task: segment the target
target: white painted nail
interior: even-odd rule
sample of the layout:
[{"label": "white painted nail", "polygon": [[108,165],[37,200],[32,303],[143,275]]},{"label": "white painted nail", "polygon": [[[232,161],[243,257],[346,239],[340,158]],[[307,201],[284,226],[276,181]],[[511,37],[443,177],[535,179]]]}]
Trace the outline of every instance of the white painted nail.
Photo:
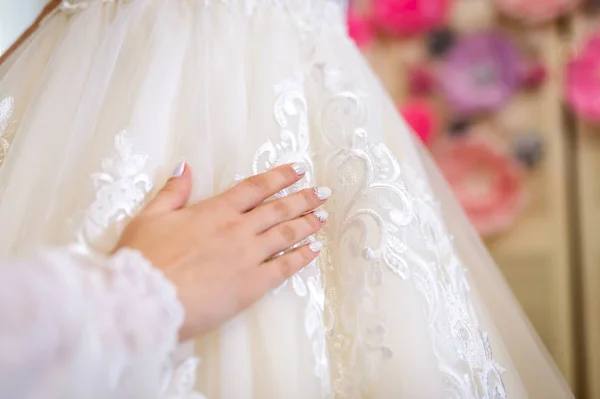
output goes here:
[{"label": "white painted nail", "polygon": [[322,223],[324,223],[328,218],[328,212],[324,210],[320,209],[313,212],[314,216]]},{"label": "white painted nail", "polygon": [[296,162],[291,165],[292,169],[299,175],[302,175],[306,173],[307,169],[307,164],[303,162]]},{"label": "white painted nail", "polygon": [[316,241],[309,244],[309,249],[313,252],[319,252],[323,247],[323,243],[320,241]]},{"label": "white painted nail", "polygon": [[172,172],[172,177],[180,177],[183,173],[185,169],[186,164],[185,161],[181,161]]},{"label": "white painted nail", "polygon": [[328,199],[331,195],[332,194],[332,190],[330,188],[326,187],[316,187],[318,188],[314,188],[314,191],[319,200],[324,200]]}]

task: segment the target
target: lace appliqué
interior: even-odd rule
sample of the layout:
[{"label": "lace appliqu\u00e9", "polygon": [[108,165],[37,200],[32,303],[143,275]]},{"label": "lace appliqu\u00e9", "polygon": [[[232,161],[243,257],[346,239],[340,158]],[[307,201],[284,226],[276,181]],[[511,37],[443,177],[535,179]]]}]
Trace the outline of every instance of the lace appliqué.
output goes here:
[{"label": "lace appliqu\u00e9", "polygon": [[[415,217],[414,209],[407,200],[402,208],[384,210],[379,208],[386,205],[385,195],[392,195],[405,200],[408,195],[403,184],[393,185],[399,177],[399,168],[393,156],[384,145],[371,143],[368,139],[366,130],[361,127],[367,118],[367,109],[362,100],[364,94],[344,88],[341,84],[341,72],[314,63],[309,69],[314,87],[314,105],[318,112],[316,118],[319,123],[319,137],[323,138],[327,154],[331,154],[322,166],[327,176],[326,184],[334,189],[334,194],[327,205],[330,215],[329,222],[325,229],[338,254],[329,259],[327,279],[338,282],[341,286],[332,285],[327,287],[327,304],[333,308],[336,316],[329,332],[331,344],[335,353],[333,365],[333,388],[335,397],[346,398],[364,396],[361,388],[367,380],[377,375],[378,363],[394,355],[386,340],[386,315],[380,309],[375,289],[383,283],[384,268],[387,267],[396,274],[404,277],[408,274],[407,265],[400,256],[404,249],[399,240],[390,233],[411,222]],[[346,264],[347,256],[351,256],[352,268],[337,266]]]},{"label": "lace appliqu\u00e9", "polygon": [[[433,257],[434,270],[437,281],[437,289],[427,290],[423,287],[418,287],[429,305],[429,315],[437,328],[436,335],[443,336],[445,331],[449,331],[451,339],[449,343],[440,338],[437,353],[440,358],[448,345],[452,345],[461,359],[467,366],[462,374],[455,366],[455,372],[446,372],[447,382],[446,388],[448,396],[469,395],[476,398],[505,399],[507,395],[501,376],[504,370],[494,359],[487,333],[481,330],[470,297],[470,287],[468,281],[468,272],[458,257],[454,248],[452,237],[447,234],[441,218],[441,210],[439,205],[425,188],[425,183],[411,169],[409,165],[404,165],[404,174],[415,186],[418,200],[414,201],[421,210],[420,220],[426,245]],[[413,278],[423,280],[424,270],[417,267],[412,271]],[[441,318],[442,313],[447,318]]]},{"label": "lace appliqu\u00e9", "polygon": [[173,370],[169,370],[165,377],[168,382],[167,388],[161,397],[163,399],[207,399],[206,397],[197,392],[194,392],[194,388],[196,377],[196,372],[199,361],[196,357],[192,357],[186,359],[178,364]]},{"label": "lace appliqu\u00e9", "polygon": [[[445,380],[446,397],[506,398],[506,393],[500,374],[503,370],[493,359],[487,335],[481,331],[471,303],[465,268],[459,260],[439,214],[424,195],[415,196],[406,185],[410,180],[386,145],[370,143],[367,131],[368,109],[364,101],[365,96],[343,80],[341,71],[315,62],[310,69],[315,85],[315,109],[319,110],[319,132],[330,155],[323,166],[328,176],[327,183],[335,192],[327,207],[331,209],[327,233],[338,248],[337,259],[329,259],[340,267],[326,269],[341,285],[342,290],[327,286],[327,304],[338,311],[330,335],[335,354],[333,385],[336,398],[360,397],[363,379],[377,375],[377,364],[393,355],[385,340],[386,316],[380,311],[374,289],[383,282],[386,270],[415,284],[423,298],[440,370]],[[350,256],[352,269],[341,267]]]},{"label": "lace appliqu\u00e9", "polygon": [[14,109],[14,99],[11,97],[6,97],[0,101],[0,168],[5,158],[8,153],[10,146],[9,137],[9,128],[11,119]]},{"label": "lace appliqu\u00e9", "polygon": [[[135,214],[153,187],[151,180],[145,169],[148,159],[147,155],[134,152],[132,139],[124,129],[114,137],[115,156],[101,161],[102,172],[91,175],[96,192],[95,199],[86,212],[78,237],[78,245],[73,248],[82,252],[106,252],[112,248],[125,223]],[[190,357],[177,364],[167,363],[165,371],[165,388],[161,397],[165,399],[206,399],[201,394],[194,392],[195,370],[199,359]],[[134,281],[139,281],[134,276],[144,272],[130,264],[128,268],[121,268],[116,276],[122,278],[127,277]],[[163,293],[164,299],[159,299],[160,304],[171,297],[171,302],[175,301],[180,306],[173,287],[169,284],[169,290]],[[160,272],[143,262],[155,275]],[[179,320],[180,325],[183,318],[182,310],[179,310]],[[135,251],[122,250],[118,253],[135,253]],[[143,255],[137,255],[141,260]]]},{"label": "lace appliqu\u00e9", "polygon": [[151,178],[143,171],[148,159],[147,155],[133,153],[132,140],[124,129],[114,137],[115,156],[102,161],[102,172],[96,173],[91,176],[96,190],[96,196],[94,201],[87,210],[79,235],[79,243],[102,252],[110,250],[122,229],[124,222],[134,215],[138,208],[152,188]]},{"label": "lace appliqu\u00e9", "polygon": [[[282,82],[275,86],[274,118],[281,129],[277,140],[270,140],[264,143],[256,152],[252,163],[252,173],[256,175],[277,166],[298,161],[305,162],[308,168],[304,178],[294,185],[277,193],[274,197],[283,197],[309,187],[315,182],[312,159],[310,152],[310,144],[308,120],[308,105],[304,91],[302,74],[298,73],[296,77]],[[330,391],[330,380],[328,359],[323,321],[325,298],[318,261],[316,260],[293,276],[280,287],[274,291],[275,296],[283,287],[290,283],[296,295],[307,299],[305,314],[305,330],[308,337],[311,341],[315,360],[315,374],[321,380],[323,395],[328,395]],[[311,236],[307,241],[314,240]]]},{"label": "lace appliqu\u00e9", "polygon": [[[276,98],[274,106],[274,117],[281,129],[277,141],[269,140],[259,147],[252,161],[252,173],[255,175],[281,165],[294,162],[305,162],[308,167],[305,177],[294,185],[277,193],[274,197],[282,197],[309,187],[309,183],[313,180],[313,167],[311,158],[307,112],[307,103],[303,91],[302,80],[300,76],[294,79],[282,82],[275,87]],[[290,118],[296,119],[296,126],[291,126]]]}]

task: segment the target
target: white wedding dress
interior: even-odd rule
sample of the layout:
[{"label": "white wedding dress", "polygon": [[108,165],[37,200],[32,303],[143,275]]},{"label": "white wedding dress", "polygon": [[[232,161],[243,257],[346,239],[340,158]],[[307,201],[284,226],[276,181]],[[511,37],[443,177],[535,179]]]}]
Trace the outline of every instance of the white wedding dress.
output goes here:
[{"label": "white wedding dress", "polygon": [[337,0],[92,0],[64,2],[0,67],[0,256],[23,254],[40,245],[70,245],[84,253],[106,252],[113,246],[121,228],[149,195],[163,184],[177,160],[186,159],[194,173],[193,201],[211,196],[242,178],[291,161],[305,161],[311,167],[305,179],[291,190],[318,185],[329,185],[335,192],[326,207],[331,217],[320,237],[326,245],[317,261],[226,326],[194,342],[197,357],[196,390],[210,399],[447,398],[568,398],[572,396],[492,261],[425,152],[420,147],[345,30],[344,5]]}]

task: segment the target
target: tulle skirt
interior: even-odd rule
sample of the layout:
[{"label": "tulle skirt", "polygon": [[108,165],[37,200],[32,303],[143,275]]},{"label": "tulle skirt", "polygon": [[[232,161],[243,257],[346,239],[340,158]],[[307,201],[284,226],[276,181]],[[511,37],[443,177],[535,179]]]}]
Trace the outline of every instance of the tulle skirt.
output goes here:
[{"label": "tulle skirt", "polygon": [[373,398],[569,398],[570,393],[492,261],[428,157],[398,115],[394,105],[345,32],[343,5],[328,0],[262,0],[252,1],[136,0],[81,2],[50,14],[39,28],[0,68],[0,254],[5,256],[26,252],[42,244],[72,245],[80,250],[106,252],[113,246],[123,225],[168,177],[175,163],[184,158],[194,170],[193,201],[215,195],[240,179],[284,163],[303,160],[311,166],[305,180],[278,196],[309,186],[328,185],[335,192],[327,205],[330,221],[319,237],[326,245],[318,260],[230,323],[194,342],[199,361],[195,387],[208,398],[254,399]]}]

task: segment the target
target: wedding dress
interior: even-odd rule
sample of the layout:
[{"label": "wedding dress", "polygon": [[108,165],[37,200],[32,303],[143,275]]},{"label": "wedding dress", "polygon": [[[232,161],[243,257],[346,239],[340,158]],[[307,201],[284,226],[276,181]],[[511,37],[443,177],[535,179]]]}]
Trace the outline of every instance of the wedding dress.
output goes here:
[{"label": "wedding dress", "polygon": [[331,187],[334,193],[326,207],[331,217],[319,238],[326,244],[318,260],[221,329],[196,340],[194,350],[198,360],[195,389],[209,399],[432,398],[568,398],[572,396],[475,232],[471,228],[430,158],[416,141],[346,32],[342,0],[92,0],[63,2],[0,67],[0,256],[17,256],[44,244],[68,245],[84,254],[104,253],[111,249],[124,223],[165,180],[176,161],[186,159],[194,173],[193,201],[218,193],[240,179],[290,161],[306,161],[310,170],[300,183],[279,195],[319,184]]}]

